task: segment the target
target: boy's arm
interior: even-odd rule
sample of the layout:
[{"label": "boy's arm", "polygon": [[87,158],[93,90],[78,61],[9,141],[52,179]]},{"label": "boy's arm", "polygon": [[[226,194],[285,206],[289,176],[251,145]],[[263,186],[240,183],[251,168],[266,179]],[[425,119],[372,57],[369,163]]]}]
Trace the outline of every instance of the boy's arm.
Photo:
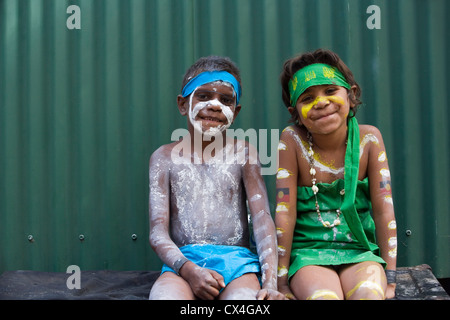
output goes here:
[{"label": "boy's arm", "polygon": [[243,168],[243,179],[253,224],[253,232],[260,261],[262,276],[262,288],[277,290],[276,268],[277,266],[277,256],[276,252],[277,248],[275,227],[271,216],[266,187],[261,172],[261,166],[258,157],[256,148],[248,144],[248,158]]},{"label": "boy's arm", "polygon": [[169,188],[169,169],[171,165],[170,150],[164,146],[154,152],[151,157],[149,167],[149,201],[150,231],[149,238],[151,246],[161,260],[167,265],[173,269],[184,279],[188,282],[195,296],[201,299],[213,299],[218,295],[221,288],[226,287],[221,275],[214,271],[199,267],[187,259],[182,253],[170,237],[169,228],[170,217]]},{"label": "boy's arm", "polygon": [[295,298],[289,288],[288,283],[288,273],[290,262],[290,257],[292,248],[293,236],[296,222],[297,212],[297,191],[298,169],[298,164],[296,151],[298,147],[293,135],[296,135],[292,130],[286,130],[281,133],[278,149],[278,170],[276,182],[276,206],[275,220],[278,239],[278,284],[279,290],[283,292],[287,297],[291,299]]},{"label": "boy's arm", "polygon": [[152,248],[163,262],[177,272],[186,260],[186,259],[177,246],[170,237],[169,232],[170,211],[169,196],[169,171],[170,165],[168,156],[164,146],[154,152],[150,159],[149,168],[149,215],[150,227],[149,240]]},{"label": "boy's arm", "polygon": [[[381,256],[385,260],[387,264],[386,270],[396,270],[397,244],[397,233],[392,194],[391,179],[386,152],[381,133],[374,127],[370,127],[370,132],[377,138],[378,142],[370,144],[368,163],[368,172],[370,187],[370,193],[373,211],[374,220],[376,228],[376,236]],[[395,287],[395,284],[390,285]]]}]

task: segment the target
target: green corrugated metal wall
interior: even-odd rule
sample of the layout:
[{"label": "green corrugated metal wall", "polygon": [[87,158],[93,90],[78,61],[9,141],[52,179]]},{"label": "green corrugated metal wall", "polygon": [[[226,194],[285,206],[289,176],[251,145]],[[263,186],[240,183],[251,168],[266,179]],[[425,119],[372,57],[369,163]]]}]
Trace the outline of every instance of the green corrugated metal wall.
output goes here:
[{"label": "green corrugated metal wall", "polygon": [[[230,56],[240,66],[243,80],[243,108],[233,128],[283,129],[289,115],[281,102],[278,77],[284,60],[300,52],[325,47],[336,51],[349,65],[363,89],[364,105],[358,113],[359,122],[377,125],[383,133],[390,161],[398,228],[400,266],[428,263],[438,277],[450,277],[450,213],[449,194],[450,118],[449,105],[450,43],[448,39],[450,2],[442,0],[145,0],[0,0],[0,271],[22,269],[65,271],[68,265],[75,264],[84,269],[157,269],[161,265],[148,244],[148,158],[159,145],[170,142],[171,131],[186,125],[186,119],[179,115],[175,102],[185,70],[198,57],[213,54]],[[81,11],[81,30],[69,30],[66,25],[68,5],[78,5]],[[379,6],[381,13],[381,29],[367,29],[366,20],[371,16],[366,11],[371,4]],[[273,196],[274,176],[266,176],[269,191]]]}]

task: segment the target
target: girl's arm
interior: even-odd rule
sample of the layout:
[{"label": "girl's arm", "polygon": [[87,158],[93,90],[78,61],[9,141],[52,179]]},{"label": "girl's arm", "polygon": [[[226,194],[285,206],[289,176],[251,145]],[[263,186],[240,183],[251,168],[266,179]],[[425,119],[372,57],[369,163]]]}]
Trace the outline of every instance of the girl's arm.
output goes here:
[{"label": "girl's arm", "polygon": [[[370,186],[370,193],[372,204],[374,221],[376,228],[376,235],[381,257],[386,261],[387,265],[386,270],[396,270],[397,244],[397,235],[396,224],[392,194],[391,178],[386,151],[381,133],[374,127],[370,126],[368,134],[373,134],[377,140],[375,143],[371,143],[368,152],[368,167],[367,167]],[[395,284],[388,284],[388,290],[395,291]],[[389,295],[387,291],[387,299]]]},{"label": "girl's arm", "polygon": [[278,167],[276,183],[276,208],[275,221],[278,239],[278,285],[280,292],[284,293],[288,298],[295,298],[288,286],[288,274],[293,237],[297,214],[297,194],[298,164],[296,151],[298,148],[295,138],[299,139],[298,135],[289,128],[281,133],[278,149]]}]

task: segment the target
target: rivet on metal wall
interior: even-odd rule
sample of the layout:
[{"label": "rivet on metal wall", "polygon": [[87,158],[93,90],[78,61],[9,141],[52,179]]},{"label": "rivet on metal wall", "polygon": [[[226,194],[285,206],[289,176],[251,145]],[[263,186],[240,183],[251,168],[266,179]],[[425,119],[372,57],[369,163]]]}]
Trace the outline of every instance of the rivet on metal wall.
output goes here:
[{"label": "rivet on metal wall", "polygon": [[29,242],[34,242],[34,238],[33,235],[30,234],[30,236],[29,234],[27,238]]},{"label": "rivet on metal wall", "polygon": [[412,235],[412,231],[408,229],[408,230],[405,231],[406,236],[411,236]]},{"label": "rivet on metal wall", "polygon": [[83,241],[85,238],[86,237],[82,234],[80,234],[78,238],[79,238],[80,241]]},{"label": "rivet on metal wall", "polygon": [[137,240],[137,235],[136,234],[132,234],[131,237],[132,240]]}]

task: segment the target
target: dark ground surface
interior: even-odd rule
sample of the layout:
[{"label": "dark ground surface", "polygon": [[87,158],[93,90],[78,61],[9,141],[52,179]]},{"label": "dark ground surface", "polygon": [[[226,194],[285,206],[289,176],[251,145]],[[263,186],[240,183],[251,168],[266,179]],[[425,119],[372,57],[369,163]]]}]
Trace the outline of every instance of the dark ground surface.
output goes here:
[{"label": "dark ground surface", "polygon": [[[81,289],[68,289],[66,283],[71,274],[65,273],[18,270],[5,272],[0,277],[0,299],[5,300],[121,300],[147,300],[153,283],[159,275],[159,271],[113,271],[109,270],[89,271],[81,271]],[[418,265],[420,266],[398,268],[396,296],[395,300],[450,300],[450,296],[446,292],[443,287],[433,274],[431,268],[427,265]]]}]

